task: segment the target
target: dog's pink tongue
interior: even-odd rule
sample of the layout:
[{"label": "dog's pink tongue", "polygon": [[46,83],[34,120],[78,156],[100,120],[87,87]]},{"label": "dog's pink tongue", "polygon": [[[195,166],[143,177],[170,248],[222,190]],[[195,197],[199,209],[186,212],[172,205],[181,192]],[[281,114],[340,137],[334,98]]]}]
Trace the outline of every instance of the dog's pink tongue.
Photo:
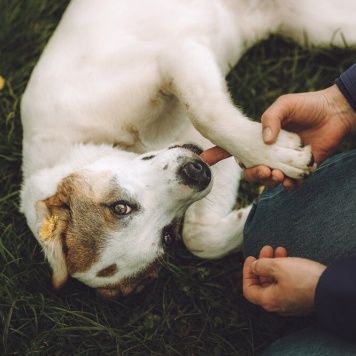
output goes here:
[{"label": "dog's pink tongue", "polygon": [[222,160],[227,158],[231,156],[232,155],[223,149],[217,146],[216,146],[202,152],[199,156],[205,162],[210,165],[213,165]]}]

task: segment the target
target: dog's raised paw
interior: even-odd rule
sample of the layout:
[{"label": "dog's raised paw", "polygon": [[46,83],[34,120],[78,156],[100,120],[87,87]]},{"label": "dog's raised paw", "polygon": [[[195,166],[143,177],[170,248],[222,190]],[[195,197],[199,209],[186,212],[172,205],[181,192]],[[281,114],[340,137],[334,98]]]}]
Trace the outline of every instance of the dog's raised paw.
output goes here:
[{"label": "dog's raised paw", "polygon": [[275,168],[279,169],[284,172],[288,176],[297,179],[302,179],[308,177],[313,170],[317,169],[312,151],[312,147],[310,145],[304,146],[303,142],[300,137],[296,134],[282,130],[281,130],[275,145],[270,146],[275,146],[277,157],[281,163],[277,163]]},{"label": "dog's raised paw", "polygon": [[309,176],[316,168],[312,151],[312,147],[310,145],[304,146],[303,142],[297,134],[281,130],[275,143],[273,144],[264,144],[261,133],[261,124],[257,123],[253,123],[253,138],[243,144],[248,148],[242,152],[243,152],[240,157],[235,156],[238,163],[243,165],[248,168],[260,165],[267,165],[272,169],[276,169],[282,171],[287,176],[294,179],[303,179]]}]

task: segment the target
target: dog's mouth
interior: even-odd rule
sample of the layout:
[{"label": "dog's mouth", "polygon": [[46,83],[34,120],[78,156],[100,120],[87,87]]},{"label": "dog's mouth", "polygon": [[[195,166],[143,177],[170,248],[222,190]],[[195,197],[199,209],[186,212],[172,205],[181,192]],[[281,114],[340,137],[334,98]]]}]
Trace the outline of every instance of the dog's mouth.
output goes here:
[{"label": "dog's mouth", "polygon": [[178,148],[182,148],[187,149],[192,152],[198,155],[199,155],[204,151],[200,147],[194,144],[188,143],[187,144],[177,145],[179,144],[169,147],[169,149]]}]

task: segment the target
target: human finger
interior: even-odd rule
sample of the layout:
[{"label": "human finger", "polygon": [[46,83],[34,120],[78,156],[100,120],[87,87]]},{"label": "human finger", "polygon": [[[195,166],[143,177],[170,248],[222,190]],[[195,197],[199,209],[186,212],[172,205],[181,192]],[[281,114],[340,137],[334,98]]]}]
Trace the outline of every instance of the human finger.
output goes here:
[{"label": "human finger", "polygon": [[287,250],[283,247],[277,247],[274,253],[274,257],[287,257]]},{"label": "human finger", "polygon": [[274,253],[274,251],[272,247],[268,245],[267,245],[263,247],[262,248],[260,251],[259,258],[272,258]]},{"label": "human finger", "polygon": [[247,285],[253,285],[258,284],[258,279],[251,269],[251,265],[256,259],[256,258],[252,256],[248,256],[250,257],[247,257],[244,263],[243,269],[242,274],[243,272],[243,279],[244,283],[247,283]]},{"label": "human finger", "polygon": [[282,182],[284,189],[291,192],[291,191],[295,191],[297,189],[303,184],[304,180],[300,179],[294,179],[287,177]]},{"label": "human finger", "polygon": [[273,277],[273,263],[274,259],[272,258],[261,258],[254,261],[251,264],[251,268],[252,272],[258,276],[263,277]]},{"label": "human finger", "polygon": [[282,171],[276,170],[271,170],[269,167],[262,165],[246,169],[243,174],[245,179],[249,182],[253,183],[260,182],[264,186],[270,189],[274,188],[281,183],[282,183],[285,177]]},{"label": "human finger", "polygon": [[255,261],[256,261],[255,257],[251,256],[250,256],[246,258],[243,268],[243,293],[246,298],[247,299],[251,302],[255,304],[258,304],[259,293],[262,287],[260,285],[258,276],[254,273],[252,271],[251,264]]},{"label": "human finger", "polygon": [[262,133],[263,141],[267,144],[272,144],[276,142],[279,133],[281,128],[281,122],[278,118],[274,112],[275,111],[273,107],[271,107],[262,115],[261,119],[262,127]]},{"label": "human finger", "polygon": [[294,101],[295,96],[288,94],[280,97],[264,112],[261,118],[263,137],[264,143],[271,144],[275,142],[277,138],[281,128],[283,120],[290,116],[290,108]]},{"label": "human finger", "polygon": [[[271,246],[265,245],[261,250],[259,256],[259,258],[273,258],[274,256],[274,250]],[[267,286],[272,283],[273,283],[274,279],[272,277],[268,276],[260,276],[259,279],[260,285],[263,286]]]},{"label": "human finger", "polygon": [[213,165],[222,160],[227,158],[231,156],[231,154],[225,150],[217,146],[208,149],[204,151],[199,155],[202,160],[210,165]]},{"label": "human finger", "polygon": [[253,182],[261,182],[267,180],[271,177],[272,172],[270,168],[266,166],[262,165],[261,165],[249,168],[244,171],[244,178],[248,181],[252,183]]},{"label": "human finger", "polygon": [[268,188],[271,189],[275,188],[278,185],[284,181],[285,177],[284,173],[278,170],[274,169],[271,173],[271,177],[269,179],[262,181],[262,184]]}]

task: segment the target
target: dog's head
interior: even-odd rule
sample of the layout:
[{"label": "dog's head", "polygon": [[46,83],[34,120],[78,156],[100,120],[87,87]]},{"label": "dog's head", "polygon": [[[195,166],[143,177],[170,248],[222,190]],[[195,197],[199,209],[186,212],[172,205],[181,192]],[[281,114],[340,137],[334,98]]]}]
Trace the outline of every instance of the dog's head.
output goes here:
[{"label": "dog's head", "polygon": [[53,270],[53,286],[58,289],[65,283],[69,275],[98,290],[99,294],[108,297],[123,296],[141,288],[154,275],[157,262],[174,243],[179,222],[189,205],[207,195],[212,185],[210,168],[198,157],[195,146],[183,145],[129,159],[120,155],[103,158],[70,175],[62,180],[55,194],[47,199],[36,204],[38,234],[46,256]]}]

